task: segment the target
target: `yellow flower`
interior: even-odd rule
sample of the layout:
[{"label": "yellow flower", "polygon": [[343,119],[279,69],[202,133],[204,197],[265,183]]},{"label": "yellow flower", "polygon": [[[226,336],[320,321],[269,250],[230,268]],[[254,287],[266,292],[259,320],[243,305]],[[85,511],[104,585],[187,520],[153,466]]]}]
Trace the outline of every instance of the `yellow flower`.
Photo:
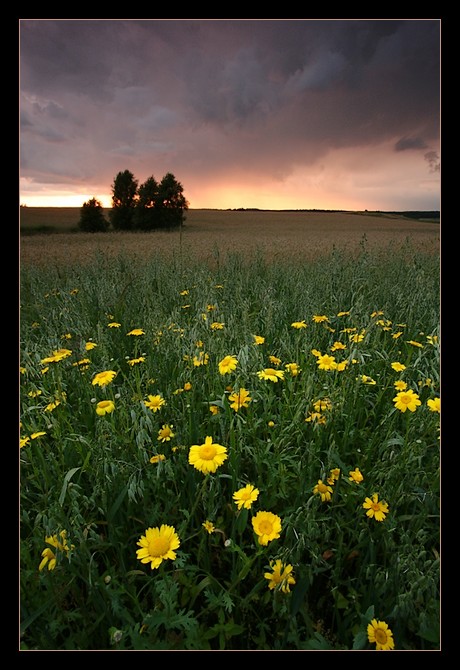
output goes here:
[{"label": "yellow flower", "polygon": [[400,363],[401,362],[393,362],[391,365],[391,366],[395,371],[400,372],[406,369],[406,367],[405,365]]},{"label": "yellow flower", "polygon": [[312,318],[312,320],[316,323],[329,322],[329,320],[327,316],[323,315],[314,315]]},{"label": "yellow flower", "polygon": [[101,416],[103,416],[110,413],[114,411],[115,407],[115,405],[113,401],[109,400],[105,400],[98,402],[96,408],[96,413]]},{"label": "yellow flower", "polygon": [[92,381],[92,385],[99,385],[100,387],[104,387],[113,381],[117,373],[112,370],[107,370],[109,371],[104,371],[96,374]]},{"label": "yellow flower", "polygon": [[287,372],[291,374],[291,376],[298,376],[301,371],[301,370],[298,364],[294,362],[295,363],[289,363],[285,364],[285,368]]},{"label": "yellow flower", "polygon": [[189,452],[189,463],[204,474],[215,472],[220,465],[228,458],[226,447],[213,442],[212,436],[207,436],[204,443],[201,445],[192,445]]},{"label": "yellow flower", "polygon": [[236,503],[239,511],[243,508],[250,509],[252,505],[252,503],[256,501],[260,491],[251,484],[249,484],[244,487],[240,489],[233,494],[233,499]]},{"label": "yellow flower", "polygon": [[163,443],[167,441],[170,441],[175,435],[172,431],[172,426],[166,425],[168,424],[163,424],[162,428],[158,431],[158,437],[157,439]]},{"label": "yellow flower", "polygon": [[292,327],[299,330],[307,327],[305,320],[300,320],[302,321],[296,321],[292,323],[291,322],[291,327]]},{"label": "yellow flower", "polygon": [[255,335],[253,335],[254,340],[254,344],[259,345],[260,345],[264,344],[265,340],[265,338],[261,336]]},{"label": "yellow flower", "polygon": [[249,394],[248,390],[241,388],[238,392],[234,392],[230,394],[229,399],[230,403],[230,407],[237,413],[240,409],[244,407],[248,407],[249,403],[252,399]]},{"label": "yellow flower", "polygon": [[85,350],[88,351],[89,351],[97,347],[98,345],[95,343],[90,341],[86,343],[85,344]]},{"label": "yellow flower", "polygon": [[326,410],[330,410],[332,409],[332,405],[331,401],[327,398],[324,398],[317,401],[313,405],[316,412],[320,412]]},{"label": "yellow flower", "polygon": [[27,445],[30,441],[30,437],[29,436],[25,436],[25,437],[20,438],[20,448],[22,448]]},{"label": "yellow flower", "polygon": [[112,322],[108,324],[109,329],[110,328],[118,328],[122,325],[120,323],[116,322]]},{"label": "yellow flower", "polygon": [[264,573],[264,577],[269,580],[268,588],[272,590],[277,588],[284,593],[290,593],[290,586],[296,583],[295,579],[292,573],[293,571],[293,566],[289,564],[284,565],[280,559],[275,560],[277,561],[270,561],[270,567],[273,571]]},{"label": "yellow flower", "polygon": [[45,363],[58,362],[66,358],[72,354],[71,350],[63,348],[52,351],[52,356],[41,359],[41,364]]},{"label": "yellow flower", "polygon": [[393,635],[386,622],[374,619],[368,624],[367,629],[368,639],[370,643],[376,643],[376,650],[390,650],[394,649],[394,644]]},{"label": "yellow flower", "polygon": [[264,511],[259,511],[252,519],[252,524],[254,531],[258,537],[259,544],[266,546],[271,541],[279,538],[282,528],[280,517],[270,512]]},{"label": "yellow flower", "polygon": [[163,454],[156,454],[150,458],[150,463],[155,464],[161,461],[162,461],[166,460],[166,456]]},{"label": "yellow flower", "polygon": [[180,547],[180,541],[174,527],[162,524],[161,527],[148,528],[137,543],[140,548],[136,552],[137,557],[142,563],[146,564],[150,563],[152,570],[158,568],[165,559],[175,560],[176,556],[175,550]]},{"label": "yellow flower", "polygon": [[238,364],[238,361],[236,357],[231,355],[226,355],[218,364],[220,374],[223,375],[227,374],[235,370]]},{"label": "yellow flower", "polygon": [[[57,535],[45,537],[45,542],[59,551],[68,554],[70,550],[76,548],[72,543],[69,548],[67,537],[67,530],[63,530]],[[56,554],[50,548],[45,548],[42,553],[42,560],[39,566],[39,572],[48,564],[48,570],[52,571],[55,568],[57,560]]]},{"label": "yellow flower", "polygon": [[45,431],[39,431],[31,434],[31,436],[30,436],[32,440],[36,439],[47,434],[46,433]]},{"label": "yellow flower", "polygon": [[328,371],[336,369],[337,365],[334,357],[327,354],[317,356],[317,364],[320,369]]},{"label": "yellow flower", "polygon": [[206,521],[202,523],[203,528],[210,534],[212,534],[216,529],[214,525],[211,521],[207,520]]},{"label": "yellow flower", "polygon": [[128,360],[128,364],[132,367],[136,364],[138,364],[144,362],[145,362],[145,357],[141,356],[140,357]]},{"label": "yellow flower", "polygon": [[148,408],[152,410],[153,412],[157,412],[162,406],[166,405],[166,401],[162,397],[161,395],[149,395],[148,397],[148,401],[144,401],[144,405]]},{"label": "yellow flower", "polygon": [[363,374],[362,376],[361,374],[361,380],[364,384],[371,385],[376,385],[376,381],[369,376]]},{"label": "yellow flower", "polygon": [[91,362],[90,359],[86,358],[87,359],[81,359],[78,361],[73,363],[72,365],[83,371],[88,369]]},{"label": "yellow flower", "polygon": [[326,423],[326,417],[322,414],[319,412],[309,412],[309,413],[305,419],[305,422],[310,422],[315,423],[319,425],[325,425]]},{"label": "yellow flower", "polygon": [[395,408],[403,412],[408,410],[414,413],[418,405],[422,405],[418,395],[411,390],[407,390],[399,392],[393,399],[394,404],[395,402]]},{"label": "yellow flower", "polygon": [[42,390],[38,389],[36,390],[30,391],[27,395],[32,398],[38,397],[38,396],[42,395]]},{"label": "yellow flower", "polygon": [[416,341],[411,340],[406,342],[414,346],[421,348],[423,348],[423,345],[420,343]]},{"label": "yellow flower", "polygon": [[397,380],[394,384],[395,389],[399,391],[403,391],[406,390],[407,386],[407,384],[406,382],[401,380]]},{"label": "yellow flower", "polygon": [[338,341],[335,341],[333,345],[330,347],[331,351],[343,350],[346,349],[346,345]]},{"label": "yellow flower", "polygon": [[360,468],[355,468],[355,470],[349,472],[349,481],[354,482],[358,484],[364,480],[363,476],[359,469]]},{"label": "yellow flower", "polygon": [[273,355],[270,355],[269,358],[270,362],[274,365],[278,365],[281,363],[281,359]]},{"label": "yellow flower", "polygon": [[427,400],[427,404],[431,411],[440,413],[440,408],[441,402],[439,397],[435,397],[437,398]]},{"label": "yellow flower", "polygon": [[324,482],[320,479],[313,489],[313,493],[320,495],[322,502],[326,502],[331,500],[331,495],[333,490],[331,486],[323,483]]},{"label": "yellow flower", "polygon": [[212,323],[211,323],[210,327],[213,331],[217,330],[221,330],[223,329],[225,324],[222,322],[214,322]]},{"label": "yellow flower", "polygon": [[330,478],[332,481],[333,482],[339,479],[340,475],[340,468],[335,468],[330,470]]},{"label": "yellow flower", "polygon": [[189,382],[185,382],[184,385],[183,389],[184,391],[188,391],[191,390],[192,386],[193,385]]},{"label": "yellow flower", "polygon": [[52,411],[62,403],[58,400],[56,400],[51,402],[45,407],[45,411],[50,412]]},{"label": "yellow flower", "polygon": [[386,515],[390,511],[387,503],[383,501],[379,502],[377,493],[372,494],[372,499],[368,497],[365,498],[365,502],[362,505],[364,509],[367,509],[366,515],[370,518],[375,518],[375,520],[379,522],[384,520]]},{"label": "yellow flower", "polygon": [[202,365],[208,365],[209,355],[208,353],[200,352],[198,356],[195,355],[193,358],[193,366],[198,367]]},{"label": "yellow flower", "polygon": [[143,329],[137,328],[138,329],[134,329],[127,333],[128,336],[137,336],[144,335],[145,333]]},{"label": "yellow flower", "polygon": [[256,373],[260,379],[267,380],[274,382],[278,382],[279,379],[284,380],[284,371],[278,370],[271,368],[267,368]]},{"label": "yellow flower", "polygon": [[213,404],[212,403],[209,407],[210,412],[214,415],[217,415],[219,412],[220,411],[218,406]]}]

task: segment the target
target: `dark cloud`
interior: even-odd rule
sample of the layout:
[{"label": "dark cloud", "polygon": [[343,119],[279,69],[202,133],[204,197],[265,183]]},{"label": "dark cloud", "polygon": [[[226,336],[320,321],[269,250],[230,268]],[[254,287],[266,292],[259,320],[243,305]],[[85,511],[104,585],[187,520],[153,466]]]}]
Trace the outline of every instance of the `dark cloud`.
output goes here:
[{"label": "dark cloud", "polygon": [[395,151],[418,150],[427,148],[425,141],[419,137],[405,137],[398,140],[395,145]]},{"label": "dark cloud", "polygon": [[313,165],[334,150],[390,144],[397,153],[410,149],[426,151],[419,159],[433,169],[427,155],[439,150],[439,78],[440,26],[438,20],[92,20],[39,20],[20,21],[20,56],[23,175],[31,179],[44,172],[58,176],[90,173],[104,177],[126,167],[122,159],[132,158],[131,170],[146,169],[146,175],[174,170],[184,179],[195,171],[223,176],[242,169],[281,179],[300,165]]}]

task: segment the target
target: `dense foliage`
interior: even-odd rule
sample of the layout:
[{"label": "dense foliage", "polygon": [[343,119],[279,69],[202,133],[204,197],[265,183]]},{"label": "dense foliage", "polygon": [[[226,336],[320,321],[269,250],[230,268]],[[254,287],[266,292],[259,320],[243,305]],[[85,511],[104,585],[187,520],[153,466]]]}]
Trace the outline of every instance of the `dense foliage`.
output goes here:
[{"label": "dense foliage", "polygon": [[172,173],[167,173],[158,184],[152,174],[143,184],[139,185],[132,172],[126,170],[117,174],[112,185],[112,208],[110,212],[110,219],[114,230],[151,230],[159,228],[172,228],[179,227],[185,222],[185,213],[188,208],[188,203],[183,193],[183,186],[176,179]]},{"label": "dense foliage", "polygon": [[84,232],[104,232],[109,228],[109,223],[105,217],[102,205],[96,198],[93,198],[83,204],[80,213],[80,217],[78,225],[80,230]]},{"label": "dense foliage", "polygon": [[166,263],[160,256],[135,265],[121,255],[114,260],[101,255],[93,266],[62,269],[25,267],[21,274],[21,649],[242,650],[376,649],[381,639],[385,648],[406,649],[439,649],[439,259],[409,250],[368,254],[364,244],[358,259],[337,251],[317,262],[267,262],[256,253],[246,262],[237,254],[221,255],[213,269],[197,262],[188,266],[181,256]]}]

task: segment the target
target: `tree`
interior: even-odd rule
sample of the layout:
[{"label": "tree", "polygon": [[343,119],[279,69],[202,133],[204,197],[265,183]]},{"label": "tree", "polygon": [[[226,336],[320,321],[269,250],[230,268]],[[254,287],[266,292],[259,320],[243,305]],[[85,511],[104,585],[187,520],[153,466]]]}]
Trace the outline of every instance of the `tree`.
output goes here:
[{"label": "tree", "polygon": [[133,228],[138,182],[128,169],[123,172],[119,172],[116,176],[112,185],[112,209],[110,213],[110,220],[115,230],[130,230]]},{"label": "tree", "polygon": [[184,224],[185,218],[184,214],[188,207],[188,203],[183,194],[183,187],[181,183],[177,181],[172,173],[167,173],[163,178],[158,187],[157,207],[159,212],[159,223],[160,227],[178,227]]},{"label": "tree", "polygon": [[102,204],[95,197],[84,203],[80,211],[80,219],[78,223],[79,228],[84,232],[104,232],[109,228],[109,223],[104,215]]},{"label": "tree", "polygon": [[158,189],[159,185],[152,175],[144,183],[139,186],[134,219],[134,227],[143,230],[150,230],[159,227]]}]

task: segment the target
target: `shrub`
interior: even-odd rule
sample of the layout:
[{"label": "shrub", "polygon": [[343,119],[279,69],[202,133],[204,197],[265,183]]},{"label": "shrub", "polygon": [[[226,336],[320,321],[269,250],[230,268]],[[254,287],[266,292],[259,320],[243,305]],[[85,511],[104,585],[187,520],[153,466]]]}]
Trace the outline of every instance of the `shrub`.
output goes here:
[{"label": "shrub", "polygon": [[109,228],[109,223],[104,216],[102,204],[98,200],[93,197],[93,198],[83,204],[78,225],[80,230],[84,232],[104,232]]}]

